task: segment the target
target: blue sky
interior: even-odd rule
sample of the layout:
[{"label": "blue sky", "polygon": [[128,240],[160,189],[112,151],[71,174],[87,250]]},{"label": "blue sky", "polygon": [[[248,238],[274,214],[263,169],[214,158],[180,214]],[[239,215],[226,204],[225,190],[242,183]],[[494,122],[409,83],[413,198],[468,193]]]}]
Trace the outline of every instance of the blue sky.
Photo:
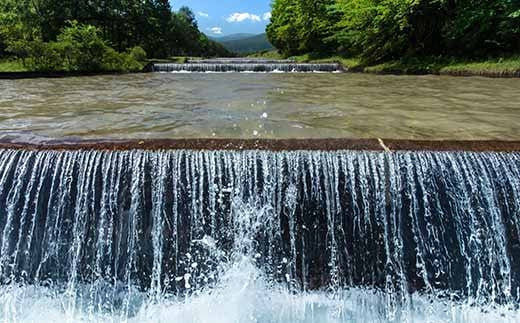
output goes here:
[{"label": "blue sky", "polygon": [[255,34],[264,32],[266,26],[269,22],[271,8],[270,7],[271,0],[171,0],[174,9],[177,10],[184,5],[190,7],[196,15],[200,30],[210,36],[223,36],[236,33],[253,33]]}]

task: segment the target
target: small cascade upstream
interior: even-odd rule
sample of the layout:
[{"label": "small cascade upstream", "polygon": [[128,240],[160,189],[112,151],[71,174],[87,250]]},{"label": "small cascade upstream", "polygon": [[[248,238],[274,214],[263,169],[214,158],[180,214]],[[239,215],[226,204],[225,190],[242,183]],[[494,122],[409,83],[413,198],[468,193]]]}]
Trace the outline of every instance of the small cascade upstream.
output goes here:
[{"label": "small cascade upstream", "polygon": [[172,63],[162,64],[153,64],[153,72],[212,72],[216,73],[233,72],[310,72],[341,72],[341,65],[334,63],[320,64],[302,63],[249,61],[223,61],[221,62],[213,60],[214,61],[204,61],[181,64]]},{"label": "small cascade upstream", "polygon": [[107,150],[77,151],[57,150],[41,151],[0,149],[0,316],[4,322],[332,322],[511,322],[520,319],[520,153],[320,151],[297,151],[275,152],[253,150],[239,151],[145,150],[115,151]]}]

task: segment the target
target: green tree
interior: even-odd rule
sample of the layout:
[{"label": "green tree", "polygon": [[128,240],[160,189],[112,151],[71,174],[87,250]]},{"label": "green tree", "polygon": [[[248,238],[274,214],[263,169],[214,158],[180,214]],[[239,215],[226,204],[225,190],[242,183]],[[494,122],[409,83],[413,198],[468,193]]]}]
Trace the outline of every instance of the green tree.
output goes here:
[{"label": "green tree", "polygon": [[298,34],[297,38],[301,41],[297,49],[301,52],[326,52],[335,47],[335,43],[330,41],[329,37],[333,35],[334,31],[334,25],[339,17],[335,12],[329,9],[335,4],[334,0],[297,0],[297,27]]},{"label": "green tree", "polygon": [[67,69],[71,70],[88,71],[95,71],[103,69],[103,63],[108,47],[106,43],[101,37],[99,28],[89,25],[82,25],[76,22],[72,22],[68,27],[64,28],[63,32],[58,37],[58,43],[62,44],[67,61],[69,65]]},{"label": "green tree", "polygon": [[366,59],[373,62],[396,58],[407,52],[408,46],[409,34],[411,27],[409,21],[409,15],[414,9],[418,1],[414,0],[338,0],[335,9],[342,13],[342,17],[336,25],[337,41],[346,49],[356,55],[360,55]]},{"label": "green tree", "polygon": [[20,45],[20,41],[36,39],[40,37],[40,31],[37,25],[31,20],[33,17],[32,11],[28,10],[28,2],[25,0],[15,1],[17,0],[3,0],[0,3],[0,57],[6,54],[7,47],[16,42]]},{"label": "green tree", "polygon": [[362,57],[366,62],[377,62],[406,57],[435,55],[458,56],[471,56],[502,55],[520,52],[520,0],[283,0],[274,0],[272,4],[272,20],[266,31],[270,40],[285,56],[313,52],[324,53],[331,52]]},{"label": "green tree", "polygon": [[[36,44],[64,43],[63,39],[58,39],[63,30],[74,27],[69,26],[69,21],[77,21],[79,25],[95,27],[97,36],[103,41],[106,47],[114,47],[120,53],[136,46],[141,46],[150,56],[158,58],[166,58],[172,55],[210,55],[216,52],[230,55],[224,48],[216,44],[201,33],[198,28],[194,13],[188,7],[183,7],[177,12],[173,12],[169,0],[91,0],[87,1],[69,0],[0,0],[0,55],[15,54],[20,57],[24,57],[28,50],[23,50],[23,45],[33,42],[36,50]],[[94,68],[100,64],[98,57],[89,68]],[[65,46],[64,49],[78,48],[75,46],[69,47]],[[80,28],[83,33],[87,28]],[[6,50],[10,47],[11,51]]]},{"label": "green tree", "polygon": [[478,55],[482,56],[494,53],[520,52],[520,0],[462,0],[460,1],[453,1],[449,7],[450,17],[443,31],[446,41],[446,46],[454,53],[460,55]]},{"label": "green tree", "polygon": [[266,30],[270,42],[285,55],[293,55],[299,53],[300,43],[301,41],[298,37],[298,28],[299,28],[297,12],[299,11],[298,0],[275,0],[272,5],[272,16],[271,21]]}]

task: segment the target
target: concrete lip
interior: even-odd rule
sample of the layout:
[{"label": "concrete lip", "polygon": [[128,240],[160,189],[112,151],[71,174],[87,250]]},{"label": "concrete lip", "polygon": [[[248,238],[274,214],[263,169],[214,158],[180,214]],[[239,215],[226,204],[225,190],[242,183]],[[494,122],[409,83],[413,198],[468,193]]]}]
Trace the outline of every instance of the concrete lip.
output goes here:
[{"label": "concrete lip", "polygon": [[181,150],[252,150],[285,151],[305,150],[318,151],[355,150],[364,151],[445,151],[498,152],[520,152],[520,141],[502,141],[494,140],[472,141],[442,140],[444,141],[420,140],[376,139],[346,139],[342,138],[320,139],[202,139],[163,139],[141,140],[86,140],[74,141],[56,140],[43,143],[32,143],[4,140],[0,142],[0,149],[52,150]]}]

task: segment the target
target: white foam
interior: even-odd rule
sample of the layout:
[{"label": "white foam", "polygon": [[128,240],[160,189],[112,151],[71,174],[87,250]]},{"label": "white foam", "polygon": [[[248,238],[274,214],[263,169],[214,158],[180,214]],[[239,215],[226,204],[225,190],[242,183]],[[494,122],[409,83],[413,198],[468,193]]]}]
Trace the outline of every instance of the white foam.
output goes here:
[{"label": "white foam", "polygon": [[[71,297],[43,287],[3,287],[0,291],[0,314],[3,322],[37,323],[58,322],[78,323],[83,322],[114,322],[147,323],[176,322],[189,323],[297,323],[324,322],[330,323],[351,322],[516,322],[520,321],[520,313],[516,310],[499,307],[477,307],[445,301],[433,300],[425,296],[413,295],[406,306],[391,308],[387,306],[387,298],[385,294],[369,289],[354,289],[326,292],[291,293],[286,288],[269,283],[249,258],[244,256],[234,262],[221,278],[220,283],[213,287],[182,299],[165,297],[157,301],[139,302],[145,296],[135,292],[132,302],[135,308],[128,317],[118,312],[105,312],[88,305],[71,307]],[[106,309],[113,308],[113,304],[107,304]],[[77,299],[75,304],[86,304]]]}]

